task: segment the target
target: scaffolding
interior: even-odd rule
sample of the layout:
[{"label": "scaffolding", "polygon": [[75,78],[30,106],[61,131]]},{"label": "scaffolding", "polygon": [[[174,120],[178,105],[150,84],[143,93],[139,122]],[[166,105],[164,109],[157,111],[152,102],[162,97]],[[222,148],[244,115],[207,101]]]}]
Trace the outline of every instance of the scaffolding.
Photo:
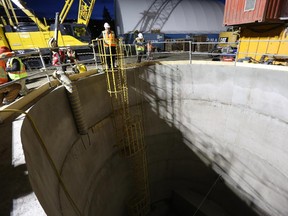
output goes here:
[{"label": "scaffolding", "polygon": [[[115,47],[107,44],[103,39],[98,39],[97,44],[102,66],[106,74],[107,86],[108,93],[110,94],[113,113],[113,119],[117,140],[117,146],[121,155],[128,160],[131,167],[131,171],[133,178],[133,188],[135,192],[129,201],[128,206],[129,214],[132,216],[143,216],[147,215],[150,209],[150,195],[148,181],[147,159],[146,152],[146,146],[144,140],[144,133],[143,129],[142,116],[138,114],[133,114],[130,112],[126,71],[124,63],[124,47],[121,39],[118,41]],[[114,66],[117,61],[117,67]]]}]

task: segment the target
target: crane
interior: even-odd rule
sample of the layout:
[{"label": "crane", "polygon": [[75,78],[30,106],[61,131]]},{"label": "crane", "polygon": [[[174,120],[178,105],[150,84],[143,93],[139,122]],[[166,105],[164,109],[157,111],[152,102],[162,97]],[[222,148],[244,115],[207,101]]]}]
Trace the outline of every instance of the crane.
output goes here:
[{"label": "crane", "polygon": [[47,31],[49,28],[50,27],[46,25],[39,20],[30,10],[25,7],[25,3],[21,0],[10,0],[12,1],[7,0],[3,0],[1,1],[5,4],[6,1],[7,12],[5,12],[9,14],[9,11],[11,11],[14,18],[16,22],[16,24],[18,24],[18,20],[16,15],[15,12],[15,11],[11,2],[12,2],[28,16],[39,28],[39,29],[43,31]]},{"label": "crane", "polygon": [[[32,11],[28,9],[25,3],[21,0],[0,0],[0,9],[1,13],[0,18],[0,46],[6,46],[16,53],[24,53],[37,48],[41,49],[41,53],[49,58],[51,41],[55,36],[55,32],[57,32],[57,45],[60,47],[75,47],[75,50],[80,58],[84,57],[83,53],[91,53],[91,48],[89,44],[91,41],[91,34],[87,27],[95,4],[96,0],[79,0],[78,15],[77,23],[65,22],[66,17],[69,12],[74,0],[65,0],[65,4],[59,16],[59,25],[55,26],[55,24],[47,25],[46,20],[39,19]],[[29,22],[25,19],[17,17],[16,9],[19,9],[29,17],[34,22]]]},{"label": "crane", "polygon": [[[79,24],[83,24],[87,26],[90,20],[92,13],[96,0],[79,0],[78,14],[77,23]],[[60,24],[62,24],[65,20],[70,9],[74,2],[74,0],[65,0],[65,4],[59,16]]]},{"label": "crane", "polygon": [[[25,3],[21,0],[0,0],[0,8],[1,12],[0,19],[0,45],[10,47],[14,51],[23,53],[24,51],[36,48],[45,49],[49,50],[48,42],[53,37],[54,33],[55,25],[47,25],[45,18],[43,23],[33,12],[26,7]],[[69,23],[64,21],[69,12],[74,0],[65,0],[65,4],[59,16],[60,23],[59,24],[59,37],[58,46],[75,46],[79,47],[88,46],[91,41],[91,35],[87,28],[96,0],[79,0],[78,16],[77,23]],[[33,22],[32,24],[26,22],[19,23],[14,6],[19,9],[29,17]],[[2,15],[2,11],[4,11],[4,15]]]}]

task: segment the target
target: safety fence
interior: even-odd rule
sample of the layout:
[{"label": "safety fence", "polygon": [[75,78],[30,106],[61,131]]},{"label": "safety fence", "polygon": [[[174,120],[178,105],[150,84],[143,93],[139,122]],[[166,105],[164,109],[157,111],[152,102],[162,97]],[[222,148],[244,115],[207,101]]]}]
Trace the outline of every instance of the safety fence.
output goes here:
[{"label": "safety fence", "polygon": [[[237,62],[270,64],[279,65],[288,65],[288,40],[241,40],[235,43],[236,42],[196,42],[185,39],[170,39],[162,42],[151,41],[152,47],[152,51],[148,57],[147,49],[142,58],[142,62],[149,61],[187,61],[192,64],[193,60],[216,61],[226,61],[236,63]],[[46,77],[48,82],[50,82],[52,74],[57,68],[51,65],[51,63],[48,59],[52,57],[49,56],[40,49],[36,49],[24,54],[17,54],[18,57],[24,60],[35,61],[37,66],[34,68],[28,65],[26,68],[28,75],[25,79],[29,82],[40,77]],[[88,67],[92,67],[101,70],[103,62],[99,53],[99,48],[96,40],[93,40],[90,47],[90,51],[85,58],[75,63],[65,63],[60,65],[59,67],[65,67],[67,73],[77,73],[77,67],[81,66],[83,70]],[[127,64],[136,63],[137,54],[136,49],[134,44],[123,44],[123,49],[124,59]],[[0,89],[4,88],[20,80],[9,82],[0,86]],[[84,48],[82,47],[70,47],[75,50]]]},{"label": "safety fence", "polygon": [[[230,43],[208,42],[194,42],[186,40],[167,40],[163,42],[151,41],[152,49],[150,53],[148,53],[146,48],[142,59],[143,61],[156,60],[166,60],[167,57],[169,57],[169,60],[192,60],[192,57],[197,55],[202,57],[203,59],[207,59],[217,55],[218,56],[222,54],[218,52],[220,48],[231,47],[231,45],[236,43]],[[123,44],[124,54],[127,62],[129,63],[132,61],[128,59],[138,56],[137,55],[136,48],[134,44]],[[99,52],[97,46],[96,41],[92,42],[95,59]],[[228,53],[228,55],[236,55],[234,54]],[[147,55],[151,53],[151,56]]]},{"label": "safety fence", "polygon": [[[20,79],[14,80],[8,80],[10,81],[0,85],[0,91],[3,89],[9,89],[7,88],[15,83],[23,83],[24,79],[28,88],[28,92],[35,88],[36,88],[45,83],[48,83],[51,88],[53,86],[52,82],[53,82],[52,76],[56,78],[53,73],[61,68],[65,68],[65,73],[69,75],[70,74],[80,73],[83,71],[87,71],[86,65],[92,66],[97,68],[97,61],[95,62],[93,58],[92,51],[90,54],[91,58],[73,63],[63,63],[58,66],[52,66],[49,54],[47,57],[47,50],[35,49],[22,54],[18,53],[9,55],[9,57],[0,57],[0,59],[6,62],[9,58],[14,57],[18,57],[22,60],[25,65],[27,76]],[[32,65],[28,64],[32,61]],[[5,90],[0,93],[4,92],[5,95]],[[32,66],[36,66],[35,68]]]},{"label": "safety fence", "polygon": [[[268,64],[287,65],[288,59],[288,40],[241,40],[237,42],[194,42],[190,40],[182,39],[172,39],[161,42],[151,41],[153,49],[152,52],[152,58],[147,58],[147,55],[144,55],[144,60],[170,60],[174,61],[181,60],[190,60],[190,64],[194,60],[219,61],[247,62]],[[137,54],[134,44],[125,44],[125,54],[127,58],[136,56]]]},{"label": "safety fence", "polygon": [[[0,86],[0,90],[9,86],[13,84],[14,83],[18,83],[22,80],[36,76],[41,75],[39,74],[46,76],[49,82],[50,82],[50,78],[48,73],[47,72],[44,60],[42,55],[40,49],[36,49],[34,50],[33,50],[24,54],[20,54],[14,55],[13,54],[13,58],[15,56],[19,57],[21,59],[33,56],[37,56],[37,57],[41,63],[40,63],[42,66],[41,70],[35,71],[31,76],[31,74],[28,76],[27,77],[16,80],[13,80],[8,82],[1,85]],[[8,57],[0,58],[0,60],[4,60],[5,62],[10,58],[12,57],[11,55],[10,57]],[[26,66],[26,71],[29,72],[29,68],[28,70]]]},{"label": "safety fence", "polygon": [[[158,59],[169,60],[193,60],[193,57],[197,57],[196,59],[208,59],[212,60],[213,56],[230,55],[235,56],[236,54],[232,48],[235,43],[230,43],[208,42],[195,42],[187,40],[179,40],[168,40],[161,42],[157,42],[155,41],[151,42],[152,46],[152,53],[151,51],[152,58],[148,59],[147,56],[147,51],[144,56],[144,60]],[[125,53],[126,57],[132,57],[137,55],[136,49],[134,44],[125,44]],[[221,52],[225,51],[225,53]],[[236,46],[237,48],[237,43]]]}]

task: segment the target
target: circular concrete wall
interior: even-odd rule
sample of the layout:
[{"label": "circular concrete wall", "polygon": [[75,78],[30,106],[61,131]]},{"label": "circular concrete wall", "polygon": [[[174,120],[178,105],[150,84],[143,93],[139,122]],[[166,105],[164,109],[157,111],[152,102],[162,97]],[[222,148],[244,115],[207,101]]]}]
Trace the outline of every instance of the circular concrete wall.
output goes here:
[{"label": "circular concrete wall", "polygon": [[[138,104],[142,104],[147,151],[152,207],[152,214],[156,215],[163,203],[161,212],[174,211],[175,215],[180,214],[179,209],[184,209],[188,212],[193,212],[214,184],[213,191],[205,202],[206,208],[202,210],[203,214],[210,215],[209,211],[236,215],[254,215],[247,205],[261,213],[285,215],[287,202],[286,191],[287,172],[284,161],[288,158],[285,148],[287,111],[287,89],[286,85],[288,77],[286,72],[230,66],[194,64],[190,65],[166,65],[162,63],[127,71],[131,110]],[[39,131],[69,193],[68,198],[64,192],[28,120],[24,121],[21,135],[31,184],[41,204],[48,215],[77,215],[69,202],[70,195],[82,215],[127,215],[125,205],[132,193],[131,182],[131,174],[126,160],[120,157],[117,150],[114,146],[116,141],[112,121],[110,100],[106,88],[105,74],[95,76],[76,81],[85,118],[89,127],[88,134],[80,136],[77,131],[68,99],[64,88],[58,88],[41,99],[29,111]]]}]

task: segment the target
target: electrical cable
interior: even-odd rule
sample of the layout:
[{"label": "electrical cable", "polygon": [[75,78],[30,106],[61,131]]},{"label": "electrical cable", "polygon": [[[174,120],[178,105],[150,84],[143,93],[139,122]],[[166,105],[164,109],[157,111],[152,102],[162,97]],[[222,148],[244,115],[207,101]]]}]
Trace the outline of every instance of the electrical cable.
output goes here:
[{"label": "electrical cable", "polygon": [[214,188],[218,181],[221,177],[221,175],[218,175],[217,179],[214,181],[213,185],[212,185],[207,193],[199,205],[197,209],[194,213],[193,216],[195,216],[200,209],[201,207],[204,203],[211,192],[213,188]]}]

